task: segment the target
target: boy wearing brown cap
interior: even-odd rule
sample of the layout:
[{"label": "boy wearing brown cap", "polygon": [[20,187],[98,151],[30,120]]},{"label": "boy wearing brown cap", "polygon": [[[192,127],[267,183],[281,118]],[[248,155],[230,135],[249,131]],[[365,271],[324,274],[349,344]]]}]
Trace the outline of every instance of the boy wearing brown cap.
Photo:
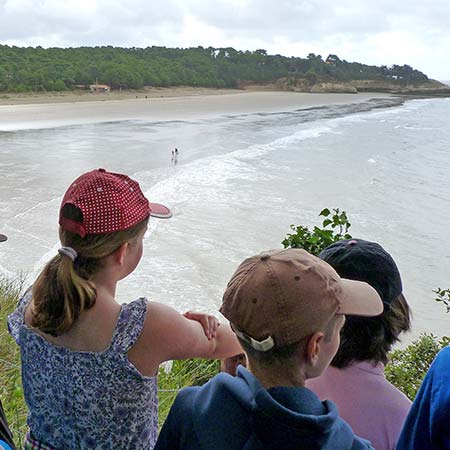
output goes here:
[{"label": "boy wearing brown cap", "polygon": [[203,386],[186,388],[178,395],[160,434],[155,450],[168,449],[213,450],[284,450],[295,449],[348,450],[371,449],[370,443],[354,435],[353,431],[338,415],[337,407],[330,401],[321,402],[315,394],[304,386],[306,379],[319,376],[331,361],[339,345],[339,332],[345,321],[345,314],[375,316],[382,312],[382,302],[376,291],[366,283],[341,279],[328,264],[300,249],[269,251],[245,260],[233,275],[224,294],[221,312],[230,322],[248,357],[248,370],[239,366],[236,378],[222,372]]}]

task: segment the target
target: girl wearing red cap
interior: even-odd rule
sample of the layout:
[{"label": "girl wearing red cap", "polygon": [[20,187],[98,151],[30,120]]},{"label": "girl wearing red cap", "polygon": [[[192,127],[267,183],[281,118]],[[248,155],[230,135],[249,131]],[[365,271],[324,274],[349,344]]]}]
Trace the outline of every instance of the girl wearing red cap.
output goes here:
[{"label": "girl wearing red cap", "polygon": [[144,236],[150,216],[163,218],[172,216],[169,209],[161,205],[149,203],[136,182],[125,175],[112,173],[99,169],[82,175],[70,186],[63,199],[60,211],[60,238],[62,245],[57,254],[45,267],[30,290],[22,298],[17,309],[9,318],[9,329],[21,348],[24,395],[29,409],[28,419],[29,431],[24,448],[31,449],[153,449],[157,436],[157,375],[159,366],[163,361],[195,357],[220,358],[243,352],[228,325],[218,326],[216,319],[211,316],[189,313],[183,316],[168,306],[140,298],[130,303],[120,305],[115,300],[116,284],[133,272],[142,257]]}]

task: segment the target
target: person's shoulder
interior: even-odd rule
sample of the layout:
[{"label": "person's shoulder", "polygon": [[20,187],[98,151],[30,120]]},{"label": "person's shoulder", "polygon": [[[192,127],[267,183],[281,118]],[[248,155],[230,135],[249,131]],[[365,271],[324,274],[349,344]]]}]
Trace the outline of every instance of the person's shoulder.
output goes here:
[{"label": "person's shoulder", "polygon": [[206,404],[215,404],[224,400],[230,392],[235,390],[240,383],[238,378],[225,373],[219,373],[201,386],[191,386],[181,389],[176,398],[177,407],[186,410],[186,408],[196,409],[200,405],[206,406]]},{"label": "person's shoulder", "polygon": [[[184,448],[189,448],[193,450],[199,447],[193,444],[196,440],[195,433],[192,432],[194,428],[193,419],[195,412],[194,401],[197,391],[202,388],[198,386],[190,386],[182,389],[177,395],[171,407],[168,415],[159,434],[155,450],[172,450]],[[189,446],[185,447],[187,443]]]},{"label": "person's shoulder", "polygon": [[435,359],[433,363],[433,367],[440,366],[438,367],[444,366],[449,367],[450,365],[450,346],[448,346],[440,350]]},{"label": "person's shoulder", "polygon": [[122,322],[123,325],[128,325],[132,328],[136,326],[132,323],[138,322],[143,323],[147,314],[147,308],[148,300],[144,297],[140,297],[128,303],[122,304],[121,311],[119,318],[119,322]]},{"label": "person's shoulder", "polygon": [[447,386],[450,384],[450,347],[445,347],[438,353],[431,365],[427,373],[423,383],[424,385],[431,384],[435,386],[442,384],[442,385]]},{"label": "person's shoulder", "polygon": [[386,384],[390,399],[389,404],[394,411],[402,411],[407,413],[412,403],[410,399],[399,389],[390,382],[386,380]]},{"label": "person's shoulder", "polygon": [[417,401],[420,396],[420,401],[425,401],[425,399],[430,402],[430,413],[437,417],[445,417],[445,421],[449,417],[447,412],[450,407],[450,392],[449,388],[450,382],[450,347],[446,347],[439,352],[432,364],[426,375],[416,399]]},{"label": "person's shoulder", "polygon": [[189,386],[181,389],[176,396],[174,401],[170,410],[170,422],[175,422],[180,429],[186,427],[184,426],[192,427],[192,421],[197,409],[197,400],[199,396],[203,397],[201,392],[205,390],[205,385],[201,386]]},{"label": "person's shoulder", "polygon": [[375,450],[372,446],[371,442],[365,439],[355,435],[352,445],[351,450]]},{"label": "person's shoulder", "polygon": [[370,442],[364,438],[357,435],[355,433],[348,423],[340,416],[337,406],[331,401],[327,400],[322,403],[328,408],[330,417],[332,417],[334,421],[335,439],[336,446],[332,448],[343,448],[344,443],[346,449],[351,444],[350,450],[374,450]]},{"label": "person's shoulder", "polygon": [[226,373],[220,372],[211,378],[204,384],[200,386],[189,386],[181,389],[176,398],[180,397],[181,401],[187,401],[203,395],[209,396],[214,395],[214,392],[218,390],[221,391],[225,386],[225,388],[233,384],[238,384],[238,378],[230,375]]},{"label": "person's shoulder", "polygon": [[123,304],[126,305],[131,305],[135,306],[140,305],[147,305],[148,301],[147,297],[143,296],[136,298],[130,302]]},{"label": "person's shoulder", "polygon": [[203,386],[187,386],[189,387],[182,388],[177,395],[174,404],[178,408],[184,409],[192,407],[192,403],[198,394],[200,390],[202,390]]},{"label": "person's shoulder", "polygon": [[439,352],[433,362],[424,380],[424,384],[432,384],[436,390],[440,385],[446,393],[445,397],[450,401],[450,391],[447,389],[450,384],[450,347],[446,347]]},{"label": "person's shoulder", "polygon": [[28,306],[32,300],[32,287],[29,287],[21,297],[19,301],[15,310],[8,316],[7,321],[8,332],[12,335],[16,342],[16,343],[20,345],[20,337],[21,331],[26,329],[25,324],[25,313]]}]

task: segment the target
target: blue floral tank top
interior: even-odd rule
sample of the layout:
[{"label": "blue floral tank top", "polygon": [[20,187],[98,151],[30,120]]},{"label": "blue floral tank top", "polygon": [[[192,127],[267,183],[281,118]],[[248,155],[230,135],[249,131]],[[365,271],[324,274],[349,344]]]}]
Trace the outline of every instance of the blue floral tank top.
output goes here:
[{"label": "blue floral tank top", "polygon": [[122,306],[110,346],[102,352],[90,352],[74,351],[53,345],[24,324],[24,312],[31,299],[31,289],[21,299],[17,308],[8,318],[8,329],[20,347],[21,352],[23,389],[29,411],[27,421],[31,434],[37,441],[60,450],[91,449],[128,449],[132,450],[153,449],[157,438],[157,377],[145,377],[128,361],[127,352],[136,341],[142,330],[146,313],[147,301],[144,297]]}]

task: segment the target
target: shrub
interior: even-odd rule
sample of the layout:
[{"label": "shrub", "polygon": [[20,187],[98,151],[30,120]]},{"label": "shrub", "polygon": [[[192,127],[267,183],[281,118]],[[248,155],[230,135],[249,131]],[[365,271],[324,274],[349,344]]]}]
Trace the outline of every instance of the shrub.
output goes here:
[{"label": "shrub", "polygon": [[17,84],[19,85],[14,86],[12,90],[13,92],[17,93],[21,93],[30,92],[31,90],[32,89],[28,86],[21,84]]},{"label": "shrub", "polygon": [[443,303],[444,304],[446,308],[446,312],[449,313],[450,311],[450,289],[444,289],[438,288],[432,292],[436,294],[436,296],[434,300],[437,302]]},{"label": "shrub", "polygon": [[420,338],[409,345],[404,349],[393,350],[390,355],[390,361],[385,370],[386,378],[412,400],[413,400],[421,384],[424,377],[436,355],[440,350],[450,344],[450,337],[443,337],[439,339],[432,334],[423,334]]},{"label": "shrub", "polygon": [[315,226],[312,231],[306,226],[301,225],[299,226],[291,225],[290,228],[296,233],[292,234],[288,234],[282,243],[285,248],[301,248],[312,254],[317,255],[325,248],[337,241],[344,239],[350,239],[352,236],[348,234],[348,230],[351,226],[345,211],[341,211],[337,208],[333,209],[332,213],[328,208],[324,208],[318,215],[326,218],[322,222],[322,228]]}]

